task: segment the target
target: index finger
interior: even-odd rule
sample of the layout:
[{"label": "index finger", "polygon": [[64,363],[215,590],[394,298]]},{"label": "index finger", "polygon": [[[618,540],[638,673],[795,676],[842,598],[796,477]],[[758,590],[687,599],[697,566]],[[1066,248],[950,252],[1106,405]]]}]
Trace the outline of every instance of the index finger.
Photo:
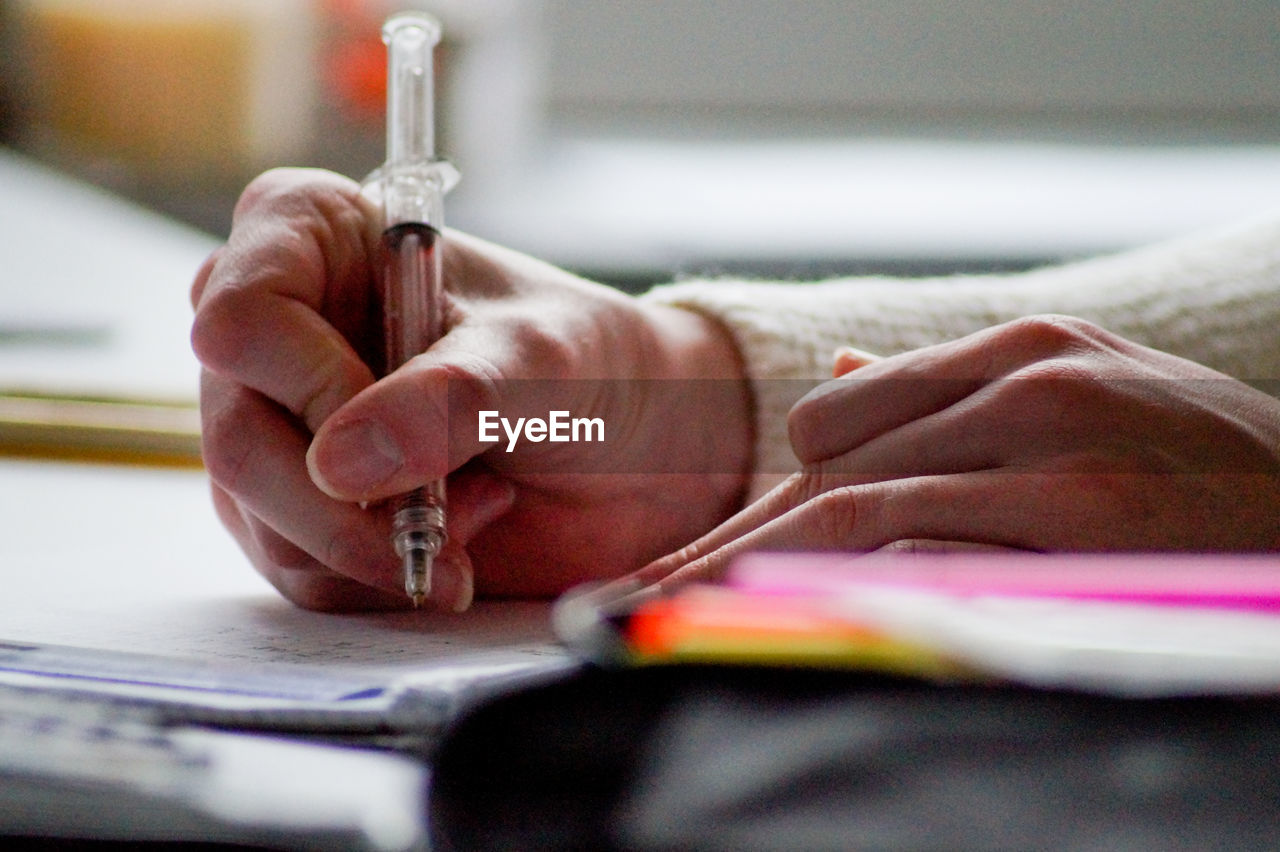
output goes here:
[{"label": "index finger", "polygon": [[193,349],[206,368],[260,392],[289,410],[314,432],[330,413],[374,380],[361,351],[371,339],[373,281],[370,209],[353,181],[323,171],[290,169],[268,172],[249,185],[237,206],[230,240],[203,267],[193,288],[195,312],[191,338]]},{"label": "index finger", "polygon": [[811,464],[834,458],[900,427],[947,409],[989,384],[1032,363],[1100,346],[1108,348],[1122,344],[1117,338],[1084,321],[1065,316],[1048,315],[1026,318],[995,326],[960,339],[908,352],[863,365],[849,377],[825,382],[798,401],[789,414],[788,425],[792,447],[801,463]]}]

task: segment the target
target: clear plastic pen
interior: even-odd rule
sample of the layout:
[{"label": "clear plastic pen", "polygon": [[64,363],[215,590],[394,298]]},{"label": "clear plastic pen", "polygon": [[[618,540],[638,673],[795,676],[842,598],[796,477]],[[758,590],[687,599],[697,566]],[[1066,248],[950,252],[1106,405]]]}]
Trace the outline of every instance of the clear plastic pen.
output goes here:
[{"label": "clear plastic pen", "polygon": [[[382,294],[386,371],[390,373],[426,349],[442,336],[443,282],[438,244],[443,223],[443,196],[457,180],[457,172],[450,164],[434,157],[433,54],[441,34],[437,20],[421,12],[405,12],[393,16],[384,23],[383,38],[388,50],[386,162],[365,181],[381,198],[384,220],[382,238]],[[441,478],[394,499],[392,546],[402,562],[406,592],[416,608],[430,595],[433,563],[445,543],[445,482]]]}]

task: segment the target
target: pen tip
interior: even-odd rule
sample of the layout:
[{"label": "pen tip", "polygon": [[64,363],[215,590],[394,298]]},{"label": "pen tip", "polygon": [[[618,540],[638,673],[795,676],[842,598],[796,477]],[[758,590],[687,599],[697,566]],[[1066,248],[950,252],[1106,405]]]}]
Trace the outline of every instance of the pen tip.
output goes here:
[{"label": "pen tip", "polygon": [[405,553],[405,590],[415,610],[419,609],[426,601],[431,589],[432,558],[430,553],[422,549],[416,548]]}]

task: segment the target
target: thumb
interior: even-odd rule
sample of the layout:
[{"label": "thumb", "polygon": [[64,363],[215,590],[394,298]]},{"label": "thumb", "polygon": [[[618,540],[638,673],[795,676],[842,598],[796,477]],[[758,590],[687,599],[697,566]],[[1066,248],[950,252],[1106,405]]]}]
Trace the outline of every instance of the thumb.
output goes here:
[{"label": "thumb", "polygon": [[322,491],[340,500],[377,501],[445,476],[495,445],[493,440],[480,440],[479,413],[487,410],[520,417],[547,411],[550,404],[569,407],[571,402],[546,397],[582,393],[575,383],[511,380],[521,375],[526,357],[515,341],[490,329],[457,327],[430,349],[359,393],[330,416],[317,431],[306,456],[311,478]]}]

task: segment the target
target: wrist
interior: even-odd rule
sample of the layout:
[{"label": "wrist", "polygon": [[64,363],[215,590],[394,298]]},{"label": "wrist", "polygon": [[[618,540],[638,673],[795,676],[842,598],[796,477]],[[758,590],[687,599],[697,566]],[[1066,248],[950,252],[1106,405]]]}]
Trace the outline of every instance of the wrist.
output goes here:
[{"label": "wrist", "polygon": [[639,302],[653,332],[657,348],[665,354],[661,360],[664,378],[712,379],[735,380],[747,385],[743,358],[729,330],[717,320],[694,310],[656,303]]},{"label": "wrist", "polygon": [[641,377],[688,383],[676,396],[684,401],[681,433],[675,442],[700,456],[696,469],[708,472],[715,524],[742,508],[752,472],[756,423],[751,385],[746,376],[743,359],[729,330],[715,319],[688,309],[655,303],[640,302],[652,333],[657,357],[643,360]]}]

